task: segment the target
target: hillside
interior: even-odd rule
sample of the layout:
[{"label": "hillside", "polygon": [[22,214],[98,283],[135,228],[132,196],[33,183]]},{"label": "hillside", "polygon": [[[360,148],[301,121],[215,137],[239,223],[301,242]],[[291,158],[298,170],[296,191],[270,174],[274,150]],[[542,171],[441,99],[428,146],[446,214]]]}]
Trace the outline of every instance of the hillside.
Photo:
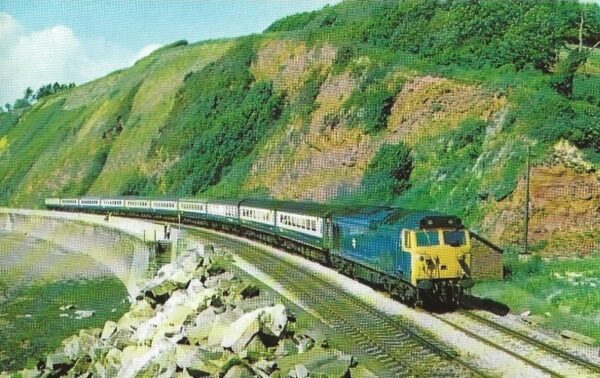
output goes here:
[{"label": "hillside", "polygon": [[[478,2],[451,2],[431,0],[381,1],[346,0],[339,5],[278,20],[262,34],[228,40],[172,44],[157,51],[128,68],[76,88],[47,97],[22,113],[0,113],[0,205],[40,207],[46,196],[105,195],[170,195],[196,197],[264,197],[323,201],[389,203],[405,207],[437,209],[462,216],[470,226],[506,246],[520,244],[527,145],[532,147],[532,236],[534,249],[547,253],[589,253],[600,250],[600,53],[588,48],[600,39],[600,8],[596,5],[551,1],[508,2],[493,0]],[[581,31],[584,55],[577,47]]]}]

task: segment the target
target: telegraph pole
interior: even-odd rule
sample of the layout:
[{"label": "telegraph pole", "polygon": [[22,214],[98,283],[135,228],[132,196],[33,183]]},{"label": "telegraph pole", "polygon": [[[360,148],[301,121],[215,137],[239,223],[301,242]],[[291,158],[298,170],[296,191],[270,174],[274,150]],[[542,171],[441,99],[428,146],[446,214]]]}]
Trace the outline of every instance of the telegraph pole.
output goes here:
[{"label": "telegraph pole", "polygon": [[527,255],[529,254],[528,241],[529,217],[530,192],[530,162],[531,158],[530,149],[530,145],[527,148],[527,163],[526,186],[525,210],[524,234],[525,232],[524,239],[524,254]]}]

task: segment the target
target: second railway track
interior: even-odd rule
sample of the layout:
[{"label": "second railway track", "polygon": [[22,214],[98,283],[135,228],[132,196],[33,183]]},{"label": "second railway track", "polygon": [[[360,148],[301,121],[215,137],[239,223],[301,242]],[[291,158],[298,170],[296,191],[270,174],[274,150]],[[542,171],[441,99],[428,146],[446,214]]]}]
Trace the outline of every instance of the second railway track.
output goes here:
[{"label": "second railway track", "polygon": [[460,310],[453,314],[440,315],[436,314],[429,314],[452,327],[482,342],[511,355],[520,360],[551,376],[560,377],[585,377],[600,376],[600,366],[581,357],[543,342],[523,333],[468,310]]}]

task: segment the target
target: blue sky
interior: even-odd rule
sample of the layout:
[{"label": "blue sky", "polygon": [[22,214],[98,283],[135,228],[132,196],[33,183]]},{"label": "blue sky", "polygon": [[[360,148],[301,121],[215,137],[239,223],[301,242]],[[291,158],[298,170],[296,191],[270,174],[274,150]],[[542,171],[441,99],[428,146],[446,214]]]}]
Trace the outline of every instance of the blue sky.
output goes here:
[{"label": "blue sky", "polygon": [[214,38],[232,37],[260,32],[276,19],[302,11],[318,9],[327,4],[335,4],[341,0],[166,0],[80,0],[76,1],[58,0],[25,1],[20,0],[0,0],[0,59],[2,66],[0,73],[0,104],[15,101],[29,85],[35,89],[47,82],[75,82],[80,84],[105,75],[113,70],[128,66],[157,47],[181,39],[186,39],[191,42]]}]

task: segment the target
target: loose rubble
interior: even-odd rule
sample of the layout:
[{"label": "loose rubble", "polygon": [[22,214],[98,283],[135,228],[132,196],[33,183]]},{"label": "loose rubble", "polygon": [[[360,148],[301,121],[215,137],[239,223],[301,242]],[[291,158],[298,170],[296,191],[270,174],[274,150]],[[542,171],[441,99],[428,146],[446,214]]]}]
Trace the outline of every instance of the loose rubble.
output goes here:
[{"label": "loose rubble", "polygon": [[[327,340],[321,340],[317,343],[313,338],[296,330],[295,318],[282,303],[264,306],[259,288],[245,282],[223,268],[219,261],[223,256],[205,253],[203,246],[183,252],[173,263],[164,265],[153,278],[147,281],[131,305],[130,310],[117,321],[107,321],[102,328],[83,330],[63,341],[62,346],[37,364],[37,369],[26,369],[20,372],[22,376],[35,377],[63,376],[92,377],[199,377],[203,376],[234,377],[294,377],[325,376],[351,377],[351,368],[357,365],[353,357],[327,347]],[[73,304],[59,308],[66,313],[72,311],[78,319],[95,315],[92,310],[76,310]],[[10,376],[1,372],[0,377]]]}]

